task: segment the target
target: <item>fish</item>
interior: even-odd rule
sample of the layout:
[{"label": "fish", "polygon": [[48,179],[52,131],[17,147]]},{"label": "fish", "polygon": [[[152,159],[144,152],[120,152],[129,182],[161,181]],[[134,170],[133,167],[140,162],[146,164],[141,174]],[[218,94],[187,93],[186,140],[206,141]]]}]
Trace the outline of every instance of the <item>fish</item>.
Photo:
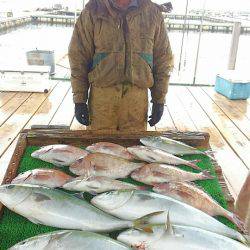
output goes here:
[{"label": "fish", "polygon": [[150,218],[148,222],[152,224],[165,224],[168,212],[171,215],[172,223],[177,225],[190,226],[213,232],[231,238],[238,240],[246,244],[247,239],[237,231],[228,227],[209,215],[187,204],[166,196],[154,193],[154,192],[138,190],[123,190],[121,191],[112,191],[97,195],[91,200],[91,204],[112,215],[124,220],[135,220],[147,214],[153,213],[157,211],[162,211],[162,213]]},{"label": "fish", "polygon": [[40,169],[35,169],[27,171],[18,175],[17,177],[13,179],[11,183],[14,184],[30,184],[41,185],[52,188],[62,187],[65,183],[73,179],[73,177],[59,170],[53,169],[48,169],[38,168]]},{"label": "fish", "polygon": [[152,163],[162,163],[172,165],[186,165],[196,170],[201,170],[195,163],[199,162],[201,160],[188,161],[177,157],[162,150],[150,147],[142,146],[132,146],[134,147],[129,147],[127,148],[130,153],[134,155],[140,160],[141,160]]},{"label": "fish", "polygon": [[224,216],[236,225],[242,232],[246,233],[244,226],[244,224],[237,215],[225,209],[221,206],[209,195],[200,188],[195,185],[191,183],[183,182],[171,182],[167,183],[156,184],[153,188],[153,191],[167,196],[188,204],[194,207],[203,211],[211,216]]},{"label": "fish", "polygon": [[127,160],[134,160],[134,156],[128,152],[128,150],[124,147],[120,145],[114,143],[106,142],[98,142],[87,147],[86,150],[92,153],[103,153],[116,156]]},{"label": "fish", "polygon": [[162,164],[154,163],[150,164],[148,164],[132,172],[131,177],[133,179],[140,182],[150,185],[154,185],[157,183],[162,183],[176,181],[192,181],[199,180],[211,179],[215,178],[211,176],[208,171],[204,171],[197,174],[182,170],[174,166]]},{"label": "fish", "polygon": [[152,229],[153,233],[148,233],[144,232],[134,229],[129,229],[123,232],[118,235],[117,240],[126,244],[130,246],[134,249],[142,250],[166,250],[170,249],[179,250],[200,250],[204,249],[209,250],[220,250],[224,249],[229,250],[245,250],[250,249],[239,242],[224,236],[208,231],[199,228],[177,225],[173,225],[170,223],[168,221],[166,226],[154,226]]},{"label": "fish", "polygon": [[145,165],[144,163],[136,163],[114,156],[101,153],[94,153],[82,158],[81,158],[71,165],[69,169],[71,172],[77,175],[94,176],[105,176],[113,179],[124,178],[125,178],[130,175],[131,172]]},{"label": "fish", "polygon": [[88,155],[87,151],[80,148],[69,145],[57,144],[55,145],[51,145],[42,147],[38,150],[34,151],[31,155],[34,159],[35,158],[54,164],[56,166],[60,167],[64,166],[68,166],[72,164],[77,160]]},{"label": "fish", "polygon": [[92,176],[88,177],[84,176],[80,176],[64,184],[62,187],[63,188],[67,190],[73,191],[88,192],[94,195],[98,193],[100,193],[113,190],[122,190],[126,189],[127,190],[131,190],[135,189],[142,190],[147,189],[143,186],[137,186],[132,184],[117,180],[112,179],[108,177],[102,176]]},{"label": "fish", "polygon": [[47,250],[51,249],[56,250],[67,250],[71,249],[78,250],[92,250],[96,249],[109,250],[132,250],[130,247],[116,240],[110,238],[106,236],[91,232],[87,232],[74,230],[60,230],[39,235],[29,238],[16,244],[8,249],[11,250]]},{"label": "fish", "polygon": [[171,139],[166,137],[160,136],[155,137],[153,136],[148,136],[150,137],[145,137],[140,139],[140,141],[143,145],[155,148],[160,149],[174,155],[182,156],[184,155],[201,154],[209,156],[211,159],[210,152],[212,151],[208,150],[204,152],[197,149],[182,142]]},{"label": "fish", "polygon": [[155,216],[154,214],[148,215],[134,221],[122,220],[111,215],[95,207],[83,199],[80,199],[61,190],[49,188],[41,186],[26,184],[8,184],[0,186],[0,202],[10,210],[26,218],[34,223],[64,229],[98,232],[109,232],[133,227],[140,228],[144,230],[150,230],[150,227],[147,227],[147,221],[151,216]]}]

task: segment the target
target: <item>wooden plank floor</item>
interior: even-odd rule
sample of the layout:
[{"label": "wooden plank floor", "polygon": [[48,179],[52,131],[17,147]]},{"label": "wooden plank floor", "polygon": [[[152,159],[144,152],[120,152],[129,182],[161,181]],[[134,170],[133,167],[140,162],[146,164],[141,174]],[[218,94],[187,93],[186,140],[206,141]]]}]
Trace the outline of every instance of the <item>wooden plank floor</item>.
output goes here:
[{"label": "wooden plank floor", "polygon": [[[211,137],[210,142],[216,158],[222,169],[231,191],[234,197],[237,196],[250,168],[250,101],[231,101],[220,95],[214,92],[213,88],[207,87],[193,87],[171,86],[168,93],[165,111],[162,120],[157,126],[152,128],[148,127],[149,130],[155,130],[159,131],[166,130],[194,131],[195,130],[208,132]],[[30,128],[33,124],[47,125],[66,125],[71,127],[71,129],[85,129],[85,127],[80,125],[74,117],[74,106],[72,102],[72,94],[69,82],[58,82],[55,86],[48,94],[40,93],[0,93],[0,182],[1,182],[7,166],[14,150],[19,132],[24,128]]]}]

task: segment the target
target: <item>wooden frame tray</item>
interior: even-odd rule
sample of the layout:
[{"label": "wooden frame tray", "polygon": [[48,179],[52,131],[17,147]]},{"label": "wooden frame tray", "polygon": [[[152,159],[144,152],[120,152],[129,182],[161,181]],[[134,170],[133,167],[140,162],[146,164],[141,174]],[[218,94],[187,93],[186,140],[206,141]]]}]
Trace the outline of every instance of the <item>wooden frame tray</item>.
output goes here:
[{"label": "wooden frame tray", "polygon": [[[209,140],[209,134],[201,132],[186,132],[168,131],[158,132],[154,131],[136,132],[126,132],[112,133],[80,130],[73,131],[60,129],[46,129],[42,130],[25,130],[21,132],[14,152],[3,180],[3,184],[9,184],[16,176],[19,165],[26,148],[29,146],[41,146],[53,144],[68,144],[78,146],[86,146],[101,141],[107,141],[123,145],[124,146],[130,146],[138,144],[141,137],[162,135],[173,139],[178,140],[198,148],[205,148],[210,149]],[[227,186],[220,167],[214,159],[212,161],[226,200],[228,204],[228,209],[232,211],[234,200],[231,195]],[[0,219],[3,212],[3,206],[0,202]]]}]

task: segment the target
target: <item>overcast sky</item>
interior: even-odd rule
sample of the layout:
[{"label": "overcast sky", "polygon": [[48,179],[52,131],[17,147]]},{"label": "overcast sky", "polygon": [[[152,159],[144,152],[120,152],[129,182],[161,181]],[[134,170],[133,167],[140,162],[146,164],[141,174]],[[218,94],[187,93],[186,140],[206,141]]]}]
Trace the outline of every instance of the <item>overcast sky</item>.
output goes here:
[{"label": "overcast sky", "polygon": [[[226,10],[237,11],[241,10],[250,12],[250,0],[193,0],[189,0],[189,9],[202,9],[204,1],[206,1],[206,9],[221,10]],[[7,6],[7,8],[21,9],[25,9],[34,8],[38,6],[45,6],[50,7],[56,3],[61,3],[65,6],[69,6],[73,9],[76,4],[78,8],[81,8],[83,0],[0,0],[0,11]],[[160,3],[164,3],[170,1],[172,2],[175,11],[184,13],[185,11],[186,0],[152,0],[155,2]]]},{"label": "overcast sky", "polygon": [[[189,9],[194,9],[201,8],[202,10],[204,1],[206,2],[206,9],[221,10],[229,10],[236,11],[240,10],[249,11],[250,13],[250,0],[189,0]],[[186,2],[186,0],[173,0],[171,1],[175,10],[182,10],[184,13]],[[167,2],[169,0],[153,0],[154,2],[161,3]]]}]

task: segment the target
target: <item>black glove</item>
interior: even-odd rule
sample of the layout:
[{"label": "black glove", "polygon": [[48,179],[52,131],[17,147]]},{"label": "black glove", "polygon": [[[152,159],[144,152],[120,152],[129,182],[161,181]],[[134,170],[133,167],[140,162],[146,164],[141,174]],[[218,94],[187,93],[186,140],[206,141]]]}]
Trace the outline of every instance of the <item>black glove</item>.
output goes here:
[{"label": "black glove", "polygon": [[151,116],[149,116],[150,120],[148,121],[151,127],[157,124],[160,120],[163,114],[164,108],[164,104],[153,103],[152,112]]},{"label": "black glove", "polygon": [[75,116],[78,122],[84,125],[89,126],[90,122],[89,121],[89,114],[88,107],[86,103],[76,103],[75,106]]}]

